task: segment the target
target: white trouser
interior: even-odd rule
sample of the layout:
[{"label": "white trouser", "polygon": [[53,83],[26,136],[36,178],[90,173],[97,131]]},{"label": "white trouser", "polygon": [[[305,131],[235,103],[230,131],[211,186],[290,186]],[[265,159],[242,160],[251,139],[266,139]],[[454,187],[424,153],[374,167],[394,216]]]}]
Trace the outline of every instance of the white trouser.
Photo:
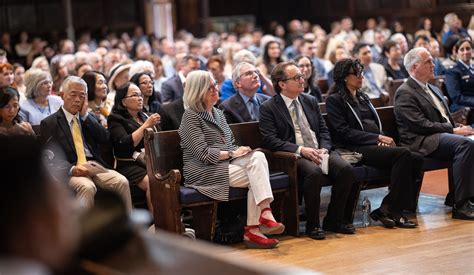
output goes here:
[{"label": "white trouser", "polygon": [[113,170],[109,170],[105,173],[100,173],[93,177],[74,177],[74,176],[70,178],[69,185],[78,193],[76,195],[80,202],[80,204],[88,208],[92,207],[94,204],[94,197],[97,191],[96,184],[101,187],[107,189],[112,190],[118,193],[122,198],[128,211],[131,211],[132,207],[130,189],[128,181],[124,176],[117,172]]},{"label": "white trouser", "polygon": [[264,153],[257,151],[252,151],[246,155],[232,160],[229,166],[229,184],[231,187],[242,188],[248,187],[247,204],[247,225],[258,225],[261,212],[261,208],[257,205],[268,198],[270,203],[273,199],[273,195],[269,179],[269,173],[268,164],[266,159]]}]

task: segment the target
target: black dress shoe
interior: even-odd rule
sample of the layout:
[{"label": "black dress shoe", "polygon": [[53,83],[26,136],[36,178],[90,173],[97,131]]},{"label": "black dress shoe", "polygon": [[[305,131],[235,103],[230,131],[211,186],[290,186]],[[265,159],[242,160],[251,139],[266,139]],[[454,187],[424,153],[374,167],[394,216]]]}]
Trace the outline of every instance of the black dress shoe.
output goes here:
[{"label": "black dress shoe", "polygon": [[321,240],[325,239],[326,236],[324,230],[319,227],[317,227],[310,230],[306,229],[306,233],[308,236],[309,237],[316,240]]},{"label": "black dress shoe", "polygon": [[394,228],[395,224],[395,221],[390,218],[386,215],[381,212],[380,209],[377,209],[370,213],[370,217],[375,221],[379,221],[387,228]]},{"label": "black dress shoe", "polygon": [[467,200],[461,207],[457,207],[455,204],[452,211],[452,218],[459,219],[470,220],[474,220],[474,204],[472,203]]},{"label": "black dress shoe", "polygon": [[355,227],[351,224],[339,223],[341,222],[334,223],[330,223],[326,222],[323,224],[323,228],[325,231],[329,231],[344,234],[355,234]]},{"label": "black dress shoe", "polygon": [[397,218],[392,218],[395,222],[395,226],[401,228],[415,228],[417,227],[416,223],[413,222],[409,220],[405,217],[403,216],[401,216]]}]

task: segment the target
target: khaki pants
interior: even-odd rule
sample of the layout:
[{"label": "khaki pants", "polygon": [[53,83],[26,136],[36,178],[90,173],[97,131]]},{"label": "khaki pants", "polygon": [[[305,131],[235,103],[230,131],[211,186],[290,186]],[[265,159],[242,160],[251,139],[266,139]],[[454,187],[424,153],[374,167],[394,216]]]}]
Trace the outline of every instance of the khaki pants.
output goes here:
[{"label": "khaki pants", "polygon": [[273,195],[269,179],[269,173],[268,164],[264,154],[258,151],[252,151],[246,155],[232,160],[229,166],[229,184],[231,187],[242,188],[248,187],[247,204],[247,225],[258,225],[261,211],[259,204],[266,199],[271,199],[270,202],[273,201]]},{"label": "khaki pants", "polygon": [[94,197],[97,190],[96,185],[106,189],[112,190],[118,193],[122,198],[128,211],[131,211],[132,207],[130,189],[128,181],[124,176],[117,172],[109,169],[107,173],[100,173],[93,177],[71,177],[69,184],[76,192],[81,205],[85,206],[87,208],[91,208],[94,204]]}]

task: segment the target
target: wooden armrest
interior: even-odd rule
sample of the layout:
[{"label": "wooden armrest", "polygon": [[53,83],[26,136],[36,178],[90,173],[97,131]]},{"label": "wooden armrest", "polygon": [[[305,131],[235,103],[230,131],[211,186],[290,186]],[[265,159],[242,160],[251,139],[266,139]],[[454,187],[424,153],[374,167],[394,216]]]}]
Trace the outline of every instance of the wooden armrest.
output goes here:
[{"label": "wooden armrest", "polygon": [[284,158],[296,161],[302,157],[298,155],[299,154],[289,152],[281,151],[277,151],[272,153],[272,157],[279,158]]},{"label": "wooden armrest", "polygon": [[473,123],[469,121],[470,114],[471,111],[469,107],[464,107],[464,108],[457,110],[459,111],[454,112],[451,114],[453,119],[456,123],[461,123],[459,124],[467,125],[471,123]]},{"label": "wooden armrest", "polygon": [[154,174],[155,179],[157,180],[159,184],[162,184],[163,182],[166,184],[171,184],[175,185],[180,186],[181,176],[181,174],[179,170],[178,169],[175,169],[171,170],[166,174],[162,176],[161,174],[157,173]]}]

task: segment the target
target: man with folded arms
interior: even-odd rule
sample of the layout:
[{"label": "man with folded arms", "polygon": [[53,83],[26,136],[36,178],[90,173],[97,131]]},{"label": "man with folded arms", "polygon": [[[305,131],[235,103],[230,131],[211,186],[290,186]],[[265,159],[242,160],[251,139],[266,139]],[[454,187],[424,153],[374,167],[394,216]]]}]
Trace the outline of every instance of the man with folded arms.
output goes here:
[{"label": "man with folded arms", "polygon": [[107,169],[96,174],[92,170],[89,161],[94,161],[102,166],[107,167],[107,164],[101,159],[99,144],[108,142],[109,136],[107,130],[95,119],[87,113],[87,86],[84,80],[75,76],[70,76],[64,80],[61,88],[63,92],[64,105],[55,113],[44,119],[41,123],[41,137],[45,143],[61,151],[55,150],[55,163],[60,165],[66,168],[70,175],[69,184],[76,192],[78,198],[85,207],[91,207],[94,203],[94,197],[97,190],[96,184],[103,188],[111,189],[119,193],[123,199],[128,209],[131,210],[131,201],[130,190],[127,179],[116,171]]},{"label": "man with folded arms", "polygon": [[[355,234],[355,229],[351,222],[345,219],[344,213],[355,178],[351,165],[340,157],[336,152],[329,152],[332,146],[328,129],[321,114],[316,98],[302,93],[304,89],[304,77],[296,63],[292,62],[284,62],[279,64],[273,69],[271,77],[276,94],[273,98],[266,101],[260,108],[260,128],[263,138],[263,146],[274,151],[285,151],[295,153],[301,156],[297,161],[298,177],[303,190],[307,220],[306,233],[311,238],[320,240],[325,238],[324,230],[347,234]],[[320,194],[322,186],[321,179],[323,175],[324,165],[320,166],[324,158],[328,159],[328,169],[327,173],[332,183],[331,199],[322,229],[319,222]]]},{"label": "man with folded arms", "polygon": [[[452,214],[452,218],[474,220],[474,171],[472,167],[474,160],[474,141],[467,136],[474,134],[473,129],[469,126],[455,124],[440,90],[427,82],[434,77],[434,67],[432,55],[423,47],[411,49],[404,58],[404,64],[410,76],[406,82],[400,86],[396,93],[394,104],[394,110],[400,136],[400,145],[408,147],[412,151],[418,152],[425,156],[446,161],[452,161],[454,184],[454,202]],[[449,201],[447,196],[447,205]]]}]

